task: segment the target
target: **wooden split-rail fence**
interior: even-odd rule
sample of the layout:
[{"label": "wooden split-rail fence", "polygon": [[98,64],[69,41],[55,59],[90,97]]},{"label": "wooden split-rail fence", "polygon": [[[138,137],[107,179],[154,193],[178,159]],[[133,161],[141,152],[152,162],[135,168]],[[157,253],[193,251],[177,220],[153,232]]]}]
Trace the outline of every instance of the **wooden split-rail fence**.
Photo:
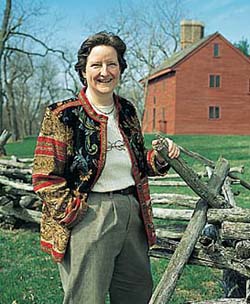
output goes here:
[{"label": "wooden split-rail fence", "polygon": [[[165,178],[150,178],[150,185],[167,187],[172,186],[180,187],[189,186],[196,195],[187,195],[171,193],[152,194],[153,211],[155,219],[163,219],[166,224],[157,228],[157,244],[149,251],[152,257],[170,259],[169,263],[151,299],[150,304],[165,304],[169,302],[184,268],[187,263],[222,269],[228,285],[225,294],[226,298],[215,301],[196,302],[196,304],[245,303],[250,303],[250,209],[241,208],[236,205],[235,198],[231,185],[238,184],[250,190],[250,184],[238,177],[243,172],[243,167],[237,168],[230,168],[229,162],[225,159],[221,158],[215,163],[196,153],[187,150],[181,147],[181,156],[177,159],[169,159],[167,153],[167,144],[163,138],[154,148],[164,159],[170,163],[176,174],[170,174]],[[31,183],[32,159],[18,159],[13,157],[10,159],[0,158],[0,226],[11,228],[29,223],[38,227],[40,222],[41,214],[41,201],[33,191]],[[184,160],[183,155],[191,156],[205,165],[206,171],[197,174]],[[235,289],[239,288],[239,280],[244,286],[241,297],[235,298]],[[177,177],[182,180],[173,181]],[[232,277],[234,281],[227,280]],[[185,301],[190,304],[195,302]],[[174,224],[170,224],[173,219]]]}]

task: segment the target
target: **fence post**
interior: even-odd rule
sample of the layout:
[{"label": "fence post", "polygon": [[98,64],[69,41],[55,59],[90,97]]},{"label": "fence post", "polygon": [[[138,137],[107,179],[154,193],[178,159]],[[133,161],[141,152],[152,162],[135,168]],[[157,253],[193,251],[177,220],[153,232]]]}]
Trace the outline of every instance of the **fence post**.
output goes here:
[{"label": "fence post", "polygon": [[[156,288],[149,304],[167,304],[172,295],[178,280],[184,268],[184,267],[190,256],[206,222],[206,216],[208,208],[208,203],[203,199],[198,200],[198,201],[192,217],[184,233],[182,238],[169,263],[168,267],[164,273],[160,282]],[[221,158],[218,162],[207,186],[209,192],[214,194],[214,198],[219,193],[226,177],[229,171],[229,164],[227,160]],[[167,160],[170,164],[174,163],[174,168],[177,173],[181,175],[184,172],[177,172],[181,171],[182,167],[180,163],[180,159],[174,160],[168,159],[166,147],[161,147],[158,151],[165,160]],[[185,175],[189,169],[185,167]],[[178,160],[177,167],[175,164]],[[195,185],[193,185],[194,189]]]}]

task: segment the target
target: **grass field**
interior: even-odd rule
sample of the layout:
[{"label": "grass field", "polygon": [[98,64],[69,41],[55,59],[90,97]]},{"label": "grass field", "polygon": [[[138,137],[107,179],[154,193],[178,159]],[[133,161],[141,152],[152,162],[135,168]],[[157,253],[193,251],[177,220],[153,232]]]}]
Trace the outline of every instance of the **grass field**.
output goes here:
[{"label": "grass field", "polygon": [[[31,232],[27,230],[18,230],[12,231],[0,230],[0,304],[24,304],[28,303],[37,304],[58,304],[62,302],[62,290],[56,265],[51,260],[49,256],[41,252],[39,246],[39,234],[36,232]],[[197,152],[210,159],[216,161],[221,155],[229,160],[231,167],[245,165],[245,170],[244,179],[250,182],[250,165],[249,161],[250,149],[250,136],[172,136],[176,143],[190,150]],[[219,270],[214,270],[197,266],[186,266],[185,270],[179,281],[176,289],[170,304],[182,304],[187,300],[196,300],[217,298],[222,295],[222,289],[220,283],[221,274]],[[8,155],[15,155],[21,157],[32,157],[35,144],[35,138],[29,138],[21,142],[6,145]],[[152,259],[152,269],[155,285],[157,284],[161,276],[167,265],[167,260]],[[250,193],[247,189],[240,188],[241,194],[237,198],[237,204],[244,207],[249,207],[250,203]],[[167,191],[176,192],[190,193],[191,190],[184,188],[174,188]],[[148,147],[151,141],[154,136],[147,136],[145,140]],[[164,191],[164,189],[155,186],[151,191]],[[194,163],[193,166],[198,170],[201,165]]]},{"label": "grass field", "polygon": [[29,137],[19,142],[14,143],[10,143],[5,146],[6,150],[8,156],[14,155],[20,157],[26,158],[27,157],[33,157],[35,147],[36,143],[36,137]]}]

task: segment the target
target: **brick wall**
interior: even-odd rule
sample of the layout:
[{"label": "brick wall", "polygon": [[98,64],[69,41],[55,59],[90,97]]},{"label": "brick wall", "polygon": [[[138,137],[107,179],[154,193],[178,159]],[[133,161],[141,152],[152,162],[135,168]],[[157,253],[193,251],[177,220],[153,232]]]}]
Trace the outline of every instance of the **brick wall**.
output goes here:
[{"label": "brick wall", "polygon": [[168,74],[161,77],[154,81],[150,81],[148,88],[148,92],[143,119],[143,131],[146,133],[151,133],[158,132],[169,133],[173,134],[175,129],[175,97],[176,91],[175,76]]}]

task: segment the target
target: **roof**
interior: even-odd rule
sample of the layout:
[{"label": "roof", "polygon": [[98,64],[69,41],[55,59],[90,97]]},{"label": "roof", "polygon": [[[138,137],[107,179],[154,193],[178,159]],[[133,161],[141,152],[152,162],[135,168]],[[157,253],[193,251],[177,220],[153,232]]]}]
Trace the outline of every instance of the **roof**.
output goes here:
[{"label": "roof", "polygon": [[173,71],[179,63],[186,59],[194,52],[198,50],[210,41],[216,37],[219,36],[232,48],[245,60],[250,64],[250,57],[245,56],[241,51],[237,49],[234,45],[225,38],[218,32],[216,32],[212,34],[205,37],[185,48],[175,53],[170,57],[168,58],[161,64],[156,68],[151,71],[150,75],[141,80],[142,83],[148,80],[152,80],[163,75]]},{"label": "roof", "polygon": [[210,35],[209,35],[190,45],[190,46],[183,49],[175,53],[170,57],[166,59],[163,63],[158,66],[157,68],[153,69],[148,78],[148,80],[152,79],[165,73],[171,71],[171,68],[187,56],[200,46],[210,39],[212,37],[218,34],[218,32],[215,33]]}]

